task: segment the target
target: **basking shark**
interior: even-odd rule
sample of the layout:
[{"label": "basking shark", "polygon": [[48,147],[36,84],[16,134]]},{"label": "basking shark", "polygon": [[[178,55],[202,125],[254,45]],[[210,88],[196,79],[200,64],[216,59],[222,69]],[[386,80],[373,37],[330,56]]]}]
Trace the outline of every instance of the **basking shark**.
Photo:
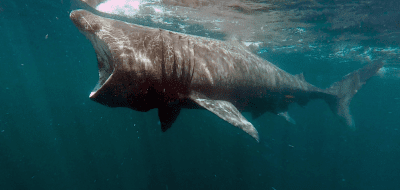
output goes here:
[{"label": "basking shark", "polygon": [[302,74],[292,75],[254,54],[244,47],[227,42],[132,24],[99,16],[85,10],[76,10],[70,13],[70,18],[76,26],[91,42],[96,52],[99,72],[99,81],[90,95],[90,99],[110,107],[127,107],[144,113],[158,107],[158,114],[163,132],[170,128],[178,116],[182,108],[193,109],[207,109],[229,123],[241,129],[259,141],[259,135],[254,126],[240,112],[250,112],[255,119],[266,112],[271,112],[284,117],[288,121],[294,123],[287,112],[289,105],[295,103],[304,106],[312,99],[321,99],[326,101],[333,113],[337,115],[343,122],[351,128],[355,127],[349,108],[350,101],[360,88],[371,77],[383,66],[382,62],[371,63],[347,75],[326,89],[316,87],[306,82]]}]

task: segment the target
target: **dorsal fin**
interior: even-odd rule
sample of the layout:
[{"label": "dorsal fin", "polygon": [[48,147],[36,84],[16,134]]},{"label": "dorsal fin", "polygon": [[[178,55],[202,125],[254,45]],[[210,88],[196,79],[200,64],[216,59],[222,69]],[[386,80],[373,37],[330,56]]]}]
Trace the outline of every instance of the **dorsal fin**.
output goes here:
[{"label": "dorsal fin", "polygon": [[296,74],[295,77],[303,81],[305,81],[304,74],[302,73],[298,74]]}]

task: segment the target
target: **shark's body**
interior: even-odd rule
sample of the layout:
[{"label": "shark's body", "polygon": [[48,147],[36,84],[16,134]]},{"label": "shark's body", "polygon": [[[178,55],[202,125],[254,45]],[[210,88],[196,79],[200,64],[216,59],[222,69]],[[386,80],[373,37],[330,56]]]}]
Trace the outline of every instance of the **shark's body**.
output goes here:
[{"label": "shark's body", "polygon": [[320,89],[306,82],[302,75],[292,75],[284,71],[267,61],[253,54],[245,48],[226,42],[136,25],[101,17],[84,10],[78,10],[71,13],[70,18],[81,32],[91,41],[96,52],[99,66],[99,82],[90,95],[92,100],[111,107],[126,107],[139,111],[147,111],[157,107],[162,129],[166,131],[176,119],[182,108],[196,109],[201,108],[207,109],[226,121],[248,133],[258,141],[259,137],[257,131],[252,124],[243,117],[241,112],[251,112],[255,118],[268,111],[283,116],[290,122],[294,122],[287,113],[288,105],[294,102],[304,106],[311,99],[322,99],[326,101],[334,113],[338,115],[348,126],[355,127],[349,111],[349,104],[351,99],[360,87],[382,67],[382,63],[374,63],[347,75],[341,81],[337,82],[327,89]]}]

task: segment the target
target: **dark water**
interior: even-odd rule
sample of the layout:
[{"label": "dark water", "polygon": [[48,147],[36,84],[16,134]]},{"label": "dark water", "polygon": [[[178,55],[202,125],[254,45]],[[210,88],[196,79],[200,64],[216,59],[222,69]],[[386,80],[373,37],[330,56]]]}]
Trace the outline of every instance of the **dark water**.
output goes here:
[{"label": "dark water", "polygon": [[[183,110],[173,127],[166,133],[161,133],[156,110],[144,113],[122,108],[109,108],[91,101],[88,96],[98,79],[96,57],[90,42],[75,28],[69,18],[71,1],[46,1],[0,0],[0,189],[192,189],[400,189],[400,167],[400,83],[398,69],[399,51],[398,46],[400,25],[395,28],[400,19],[397,11],[378,11],[383,9],[395,10],[396,1],[370,5],[377,7],[374,14],[386,15],[393,21],[389,27],[379,22],[368,27],[377,29],[365,31],[348,31],[326,27],[327,21],[306,17],[301,22],[318,22],[313,29],[322,31],[332,39],[344,32],[346,36],[365,33],[366,40],[358,39],[357,44],[344,40],[323,40],[312,42],[317,48],[299,51],[286,50],[284,46],[266,47],[259,50],[259,55],[294,74],[304,72],[307,81],[321,87],[326,87],[348,73],[364,65],[356,57],[369,56],[376,58],[381,56],[388,66],[366,84],[354,98],[350,106],[357,126],[356,132],[349,130],[337,120],[323,101],[313,101],[304,108],[294,105],[289,112],[298,125],[293,125],[268,112],[255,121],[244,113],[259,131],[261,142],[257,143],[248,135],[207,111]],[[361,45],[362,49],[350,50]]]}]

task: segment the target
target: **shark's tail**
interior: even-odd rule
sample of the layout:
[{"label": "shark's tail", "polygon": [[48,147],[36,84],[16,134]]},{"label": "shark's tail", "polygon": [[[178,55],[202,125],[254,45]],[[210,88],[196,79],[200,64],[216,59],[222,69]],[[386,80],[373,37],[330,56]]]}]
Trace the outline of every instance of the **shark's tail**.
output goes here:
[{"label": "shark's tail", "polygon": [[343,77],[343,79],[333,84],[325,90],[325,92],[334,96],[327,96],[325,99],[329,105],[332,111],[338,115],[342,121],[344,121],[351,129],[355,130],[355,125],[350,112],[349,108],[350,102],[353,97],[367,80],[376,74],[376,73],[383,65],[382,61],[372,63]]}]

